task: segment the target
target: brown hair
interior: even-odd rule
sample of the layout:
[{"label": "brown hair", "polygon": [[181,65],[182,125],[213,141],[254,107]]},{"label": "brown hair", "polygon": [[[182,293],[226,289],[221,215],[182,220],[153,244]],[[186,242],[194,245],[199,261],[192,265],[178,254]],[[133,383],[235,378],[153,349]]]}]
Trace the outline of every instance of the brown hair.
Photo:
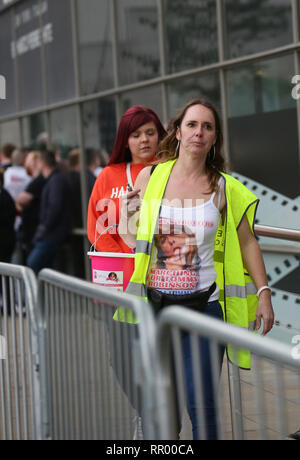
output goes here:
[{"label": "brown hair", "polygon": [[70,168],[74,168],[80,165],[80,149],[76,148],[77,149],[72,149],[68,154],[68,161]]},{"label": "brown hair", "polygon": [[3,156],[8,159],[11,159],[12,154],[16,147],[15,145],[10,143],[7,143],[2,146],[1,151]]},{"label": "brown hair", "polygon": [[57,162],[55,157],[55,153],[53,151],[43,150],[45,151],[41,151],[41,158],[40,156],[41,161],[45,164],[50,168],[56,168],[57,166]]},{"label": "brown hair", "polygon": [[170,122],[168,128],[168,135],[160,142],[158,150],[158,156],[161,162],[172,160],[178,158],[178,141],[176,137],[177,130],[181,125],[184,118],[189,108],[195,105],[201,105],[209,109],[213,114],[215,122],[216,132],[215,155],[209,153],[207,157],[206,165],[209,177],[210,184],[213,191],[217,189],[217,183],[219,179],[219,172],[225,172],[225,160],[222,153],[223,141],[223,136],[221,120],[217,110],[214,105],[205,98],[200,98],[198,99],[194,99],[188,102],[175,116]]}]

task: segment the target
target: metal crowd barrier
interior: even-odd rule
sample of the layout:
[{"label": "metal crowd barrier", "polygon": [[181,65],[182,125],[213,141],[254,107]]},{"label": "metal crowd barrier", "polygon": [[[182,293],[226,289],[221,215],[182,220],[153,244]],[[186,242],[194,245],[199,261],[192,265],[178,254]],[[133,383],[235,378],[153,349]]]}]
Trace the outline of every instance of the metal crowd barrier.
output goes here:
[{"label": "metal crowd barrier", "polygon": [[[159,389],[158,398],[158,422],[161,439],[178,439],[178,418],[182,416],[186,402],[187,385],[192,382],[186,382],[182,349],[182,332],[188,332],[190,336],[194,374],[193,376],[197,408],[197,418],[199,422],[198,438],[207,439],[208,427],[203,423],[205,408],[203,396],[203,385],[206,377],[202,374],[201,354],[198,337],[209,339],[216,412],[217,439],[272,439],[284,439],[289,433],[297,431],[300,425],[300,336],[293,349],[276,341],[252,333],[197,313],[175,306],[164,309],[159,318],[157,338],[157,384]],[[224,360],[221,376],[218,369],[219,345],[231,344],[235,350],[246,349],[252,352],[252,371],[241,370],[231,363],[227,366]]]},{"label": "metal crowd barrier", "polygon": [[[155,377],[153,373],[155,326],[151,308],[135,297],[103,288],[84,281],[49,270],[43,270],[39,276],[39,321],[41,356],[42,414],[42,439],[64,440],[83,439],[119,440],[130,439],[155,439],[155,390]],[[140,323],[134,325],[113,320],[114,311],[120,306],[124,307],[128,313],[130,310]]]},{"label": "metal crowd barrier", "polygon": [[32,270],[24,267],[0,263],[0,391],[0,440],[27,440],[40,438],[40,396],[39,373],[39,359],[36,320],[37,282]]},{"label": "metal crowd barrier", "polygon": [[[166,308],[155,321],[150,306],[132,296],[117,292],[50,270],[42,270],[38,282],[30,269],[8,264],[0,264],[1,285],[0,340],[0,439],[96,439],[111,440],[134,439],[178,439],[181,419],[186,410],[186,385],[192,383],[185,378],[185,365],[182,353],[182,332],[189,333],[197,415],[200,421],[198,437],[204,439],[208,437],[205,415],[203,392],[205,381],[202,375],[201,354],[199,337],[208,339],[210,346],[216,414],[217,433],[218,439],[282,439],[289,433],[298,430],[300,422],[300,336],[295,337],[294,350],[275,341],[176,306]],[[252,351],[252,371],[242,371],[224,359],[220,377],[218,351],[221,344]],[[136,325],[113,320],[114,312],[120,305],[140,320]],[[181,432],[182,440],[186,434]]]}]

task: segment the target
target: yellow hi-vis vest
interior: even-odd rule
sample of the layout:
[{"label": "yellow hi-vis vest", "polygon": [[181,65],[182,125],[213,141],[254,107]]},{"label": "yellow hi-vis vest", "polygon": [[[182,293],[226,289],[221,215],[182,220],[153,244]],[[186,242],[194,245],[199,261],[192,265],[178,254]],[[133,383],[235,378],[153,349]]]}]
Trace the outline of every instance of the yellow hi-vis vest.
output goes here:
[{"label": "yellow hi-vis vest", "polygon": [[[253,233],[255,216],[259,199],[237,180],[225,173],[221,173],[225,180],[226,212],[225,222],[220,221],[219,227],[216,234],[214,259],[217,276],[216,281],[220,289],[219,300],[223,310],[225,322],[251,330],[255,330],[256,313],[258,300],[256,296],[256,287],[244,267],[237,231],[245,214]],[[147,301],[147,275],[154,246],[154,235],[157,228],[161,204],[169,177],[176,160],[172,160],[158,165],[152,173],[143,200],[140,216],[136,243],[135,264],[135,269],[126,291]],[[251,364],[249,351],[245,350],[233,351],[229,344],[227,350],[228,358],[242,368],[249,369]],[[119,308],[115,314],[114,319],[129,322],[137,322],[131,313]]]}]

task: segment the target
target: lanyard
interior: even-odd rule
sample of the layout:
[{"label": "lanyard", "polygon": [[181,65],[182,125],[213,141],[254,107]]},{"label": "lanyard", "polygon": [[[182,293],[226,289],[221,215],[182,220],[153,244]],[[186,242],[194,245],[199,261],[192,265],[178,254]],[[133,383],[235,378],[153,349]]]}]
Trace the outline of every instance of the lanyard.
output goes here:
[{"label": "lanyard", "polygon": [[127,178],[127,182],[130,186],[133,191],[134,186],[133,185],[131,174],[131,164],[129,163],[127,163],[126,170]]}]

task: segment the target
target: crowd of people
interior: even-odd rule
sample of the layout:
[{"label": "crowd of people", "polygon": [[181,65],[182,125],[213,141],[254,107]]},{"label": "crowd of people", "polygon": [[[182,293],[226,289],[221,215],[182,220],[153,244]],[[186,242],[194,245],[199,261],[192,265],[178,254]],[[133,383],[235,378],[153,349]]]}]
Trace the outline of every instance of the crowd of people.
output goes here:
[{"label": "crowd of people", "polygon": [[[42,143],[34,150],[21,149],[11,143],[6,143],[0,149],[0,261],[28,266],[33,269],[36,274],[43,268],[55,266],[67,270],[73,275],[84,278],[84,256],[82,237],[74,237],[71,229],[83,227],[80,174],[81,162],[80,148],[73,149],[69,152],[67,159],[62,159],[57,148],[49,150],[46,144]],[[87,149],[85,153],[87,193],[90,195],[97,177],[101,170],[101,157],[95,149]],[[60,255],[65,249],[68,253],[67,268],[58,266],[61,262]]]}]

